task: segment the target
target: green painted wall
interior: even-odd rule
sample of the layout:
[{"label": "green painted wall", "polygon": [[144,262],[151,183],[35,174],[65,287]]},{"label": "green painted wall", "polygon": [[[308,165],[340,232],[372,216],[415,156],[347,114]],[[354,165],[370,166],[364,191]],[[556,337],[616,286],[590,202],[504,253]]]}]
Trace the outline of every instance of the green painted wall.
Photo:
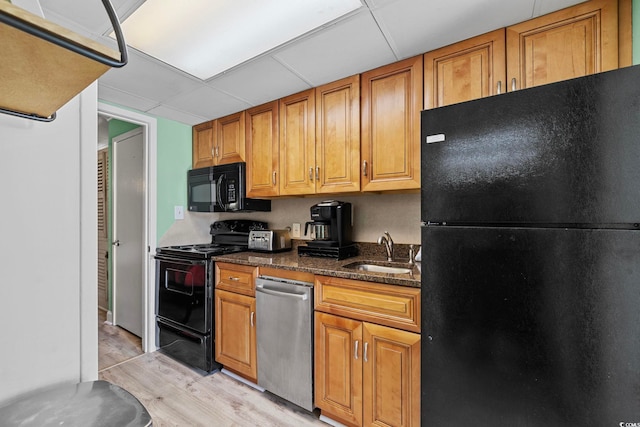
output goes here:
[{"label": "green painted wall", "polygon": [[174,223],[174,206],[182,206],[186,211],[187,195],[187,171],[191,169],[192,159],[192,127],[166,119],[158,118],[157,170],[157,239],[159,240]]}]

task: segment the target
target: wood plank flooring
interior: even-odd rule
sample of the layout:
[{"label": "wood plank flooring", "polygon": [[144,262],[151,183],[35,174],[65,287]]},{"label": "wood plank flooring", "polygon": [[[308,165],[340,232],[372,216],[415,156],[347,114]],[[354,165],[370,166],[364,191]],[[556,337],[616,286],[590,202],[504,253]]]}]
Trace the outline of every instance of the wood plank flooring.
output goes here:
[{"label": "wood plank flooring", "polygon": [[140,338],[117,326],[112,325],[105,322],[106,316],[102,310],[99,310],[98,327],[99,328],[98,335],[99,344],[98,367],[99,371],[107,368],[142,354],[143,352]]},{"label": "wood plank flooring", "polygon": [[267,392],[262,393],[220,372],[205,375],[200,371],[178,362],[158,351],[144,354],[140,346],[138,338],[117,327],[99,322],[99,363],[100,367],[99,378],[120,386],[138,398],[151,414],[154,427],[173,426],[239,426],[276,426],[281,427],[328,426],[317,419],[319,414],[308,412]]}]

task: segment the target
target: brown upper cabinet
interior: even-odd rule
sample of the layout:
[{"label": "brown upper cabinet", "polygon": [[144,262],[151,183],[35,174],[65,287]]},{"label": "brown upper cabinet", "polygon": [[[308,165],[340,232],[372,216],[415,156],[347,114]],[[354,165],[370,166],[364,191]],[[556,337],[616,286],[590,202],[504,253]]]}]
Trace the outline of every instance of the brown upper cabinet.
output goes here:
[{"label": "brown upper cabinet", "polygon": [[507,75],[510,90],[522,89],[618,68],[618,0],[593,0],[506,28],[507,50]]},{"label": "brown upper cabinet", "polygon": [[425,94],[424,104],[426,109],[457,103],[501,93],[505,87],[506,72],[505,53],[505,29],[500,29],[495,31],[429,52],[424,55],[424,72]]},{"label": "brown upper cabinet", "polygon": [[316,106],[316,178],[315,193],[332,193],[355,192],[360,190],[360,174],[359,170],[360,158],[360,76],[357,75],[318,87],[315,94]]},{"label": "brown upper cabinet", "polygon": [[315,176],[316,172],[315,153],[315,91],[311,89],[281,99],[279,106],[279,141],[280,152],[279,156],[280,190],[280,195],[292,195],[313,194],[315,190]]},{"label": "brown upper cabinet", "polygon": [[194,169],[213,165],[214,151],[213,140],[214,142],[215,124],[215,119],[195,126],[193,128],[192,153],[192,166]]},{"label": "brown upper cabinet", "polygon": [[247,192],[250,197],[267,197],[281,195],[301,195],[360,191],[359,165],[360,159],[360,78],[356,75],[287,97],[246,111]]},{"label": "brown upper cabinet", "polygon": [[267,197],[279,195],[279,114],[279,101],[275,101],[246,110],[246,150],[247,158],[246,181],[248,197]]},{"label": "brown upper cabinet", "polygon": [[492,95],[610,70],[629,64],[630,39],[629,22],[629,0],[592,0],[571,7],[460,42],[425,54],[425,108],[432,108]]},{"label": "brown upper cabinet", "polygon": [[417,56],[363,73],[361,79],[361,174],[362,191],[404,190],[420,188],[420,114],[423,104],[423,56]]},{"label": "brown upper cabinet", "polygon": [[244,120],[245,112],[243,111],[195,126],[193,130],[192,164],[194,168],[204,167],[237,162],[244,161],[245,157],[245,124]]}]

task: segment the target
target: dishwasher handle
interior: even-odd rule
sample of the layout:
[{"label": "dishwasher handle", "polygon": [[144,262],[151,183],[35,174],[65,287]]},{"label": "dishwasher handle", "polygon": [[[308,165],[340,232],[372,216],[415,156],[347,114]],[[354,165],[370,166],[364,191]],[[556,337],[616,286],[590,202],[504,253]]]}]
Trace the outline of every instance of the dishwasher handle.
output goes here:
[{"label": "dishwasher handle", "polygon": [[308,294],[304,293],[303,294],[286,292],[281,291],[268,288],[263,284],[256,284],[256,291],[259,292],[275,296],[287,297],[292,298],[299,299],[303,301],[308,300]]}]

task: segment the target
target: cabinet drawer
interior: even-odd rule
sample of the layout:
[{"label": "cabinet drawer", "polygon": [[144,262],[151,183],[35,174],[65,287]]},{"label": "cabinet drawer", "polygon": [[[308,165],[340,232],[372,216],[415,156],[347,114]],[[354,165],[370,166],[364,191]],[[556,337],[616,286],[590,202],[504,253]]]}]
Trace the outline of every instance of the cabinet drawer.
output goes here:
[{"label": "cabinet drawer", "polygon": [[315,276],[315,310],[401,329],[413,332],[420,332],[420,289],[393,285],[388,285],[340,278],[321,276]]},{"label": "cabinet drawer", "polygon": [[257,274],[257,268],[255,267],[219,262],[215,263],[216,277],[216,289],[221,289],[242,294],[249,296],[255,296],[255,278]]}]

